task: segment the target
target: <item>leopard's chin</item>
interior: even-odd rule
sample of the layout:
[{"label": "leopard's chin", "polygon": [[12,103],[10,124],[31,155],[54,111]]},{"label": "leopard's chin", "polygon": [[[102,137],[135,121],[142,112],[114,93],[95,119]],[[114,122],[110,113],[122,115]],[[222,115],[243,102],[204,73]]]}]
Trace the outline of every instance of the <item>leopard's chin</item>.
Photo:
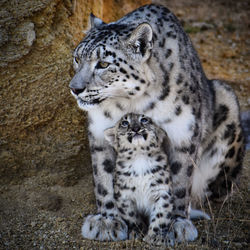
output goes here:
[{"label": "leopard's chin", "polygon": [[91,108],[96,107],[102,103],[105,99],[100,99],[98,98],[87,101],[83,100],[82,99],[78,97],[77,99],[77,103],[80,108],[84,110],[89,110]]}]

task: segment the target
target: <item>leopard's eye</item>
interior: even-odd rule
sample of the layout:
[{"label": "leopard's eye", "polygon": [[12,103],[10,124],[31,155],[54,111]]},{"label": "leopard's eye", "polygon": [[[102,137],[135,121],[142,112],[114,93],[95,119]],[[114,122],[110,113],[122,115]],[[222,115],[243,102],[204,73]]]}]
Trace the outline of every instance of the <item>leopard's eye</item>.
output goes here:
[{"label": "leopard's eye", "polygon": [[127,120],[123,120],[121,123],[121,126],[125,128],[129,126],[129,122]]},{"label": "leopard's eye", "polygon": [[144,125],[148,123],[149,121],[150,120],[144,117],[142,118],[141,119],[141,123]]},{"label": "leopard's eye", "polygon": [[99,61],[96,66],[97,69],[103,69],[107,68],[110,64],[110,63],[102,61]]},{"label": "leopard's eye", "polygon": [[80,63],[80,58],[78,57],[74,57],[75,62],[78,64]]}]

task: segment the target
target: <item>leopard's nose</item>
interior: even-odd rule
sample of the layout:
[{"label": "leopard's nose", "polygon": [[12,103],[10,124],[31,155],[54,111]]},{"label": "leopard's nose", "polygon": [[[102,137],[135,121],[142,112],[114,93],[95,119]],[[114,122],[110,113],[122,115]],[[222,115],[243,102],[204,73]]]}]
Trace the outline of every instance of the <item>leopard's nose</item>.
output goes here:
[{"label": "leopard's nose", "polygon": [[88,81],[85,81],[87,80],[83,78],[83,75],[81,71],[77,73],[76,73],[73,78],[72,78],[70,82],[69,87],[74,94],[77,95],[81,94],[85,89],[88,83]]},{"label": "leopard's nose", "polygon": [[85,88],[78,89],[74,88],[70,88],[73,93],[77,95],[78,95],[83,92]]}]

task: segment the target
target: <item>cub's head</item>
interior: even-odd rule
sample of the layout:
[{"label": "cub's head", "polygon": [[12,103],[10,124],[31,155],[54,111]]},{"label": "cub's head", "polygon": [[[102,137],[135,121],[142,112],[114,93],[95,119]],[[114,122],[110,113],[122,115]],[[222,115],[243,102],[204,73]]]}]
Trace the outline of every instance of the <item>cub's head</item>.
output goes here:
[{"label": "cub's head", "polygon": [[150,118],[143,115],[129,113],[122,117],[115,126],[115,127],[105,130],[105,137],[116,150],[118,151],[126,149],[133,149],[135,145],[137,147],[143,148],[143,150],[153,150],[154,148],[158,148],[163,146],[162,144],[167,142],[167,136],[165,132],[155,124],[154,124]]},{"label": "cub's head", "polygon": [[91,27],[86,36],[77,47],[74,52],[74,63],[75,75],[71,81],[69,86],[73,95],[77,100],[79,107],[84,110],[89,110],[90,107],[97,105],[108,99],[132,99],[137,98],[142,95],[145,91],[149,82],[152,80],[153,74],[149,69],[147,62],[151,54],[152,46],[152,27],[147,23],[143,23],[137,26],[133,24],[127,25],[116,23],[112,23],[108,24],[104,23],[99,19],[91,15]]}]

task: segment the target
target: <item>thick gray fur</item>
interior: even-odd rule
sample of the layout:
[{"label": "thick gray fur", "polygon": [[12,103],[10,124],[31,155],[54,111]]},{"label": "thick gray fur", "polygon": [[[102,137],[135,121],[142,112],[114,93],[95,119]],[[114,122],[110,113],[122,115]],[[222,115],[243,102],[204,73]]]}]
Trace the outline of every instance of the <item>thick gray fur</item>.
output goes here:
[{"label": "thick gray fur", "polygon": [[116,22],[107,24],[91,19],[92,26],[85,37],[76,48],[74,54],[74,66],[76,73],[70,84],[71,92],[76,99],[79,107],[88,112],[89,122],[89,136],[92,158],[97,206],[97,214],[88,216],[85,220],[82,229],[82,233],[85,238],[100,240],[126,240],[126,223],[118,215],[117,206],[110,206],[114,202],[114,192],[113,185],[116,156],[115,152],[104,138],[104,130],[115,125],[124,114],[132,112],[149,116],[157,125],[167,132],[171,145],[169,152],[169,159],[173,185],[173,192],[175,196],[173,213],[176,218],[175,228],[179,228],[179,241],[186,241],[185,230],[191,227],[192,223],[189,219],[189,204],[198,205],[207,197],[216,198],[229,194],[241,169],[244,152],[243,136],[239,116],[239,107],[237,99],[232,89],[224,82],[217,80],[208,80],[204,73],[199,58],[189,38],[182,28],[178,20],[167,8],[156,5],[146,5],[125,16]]}]

